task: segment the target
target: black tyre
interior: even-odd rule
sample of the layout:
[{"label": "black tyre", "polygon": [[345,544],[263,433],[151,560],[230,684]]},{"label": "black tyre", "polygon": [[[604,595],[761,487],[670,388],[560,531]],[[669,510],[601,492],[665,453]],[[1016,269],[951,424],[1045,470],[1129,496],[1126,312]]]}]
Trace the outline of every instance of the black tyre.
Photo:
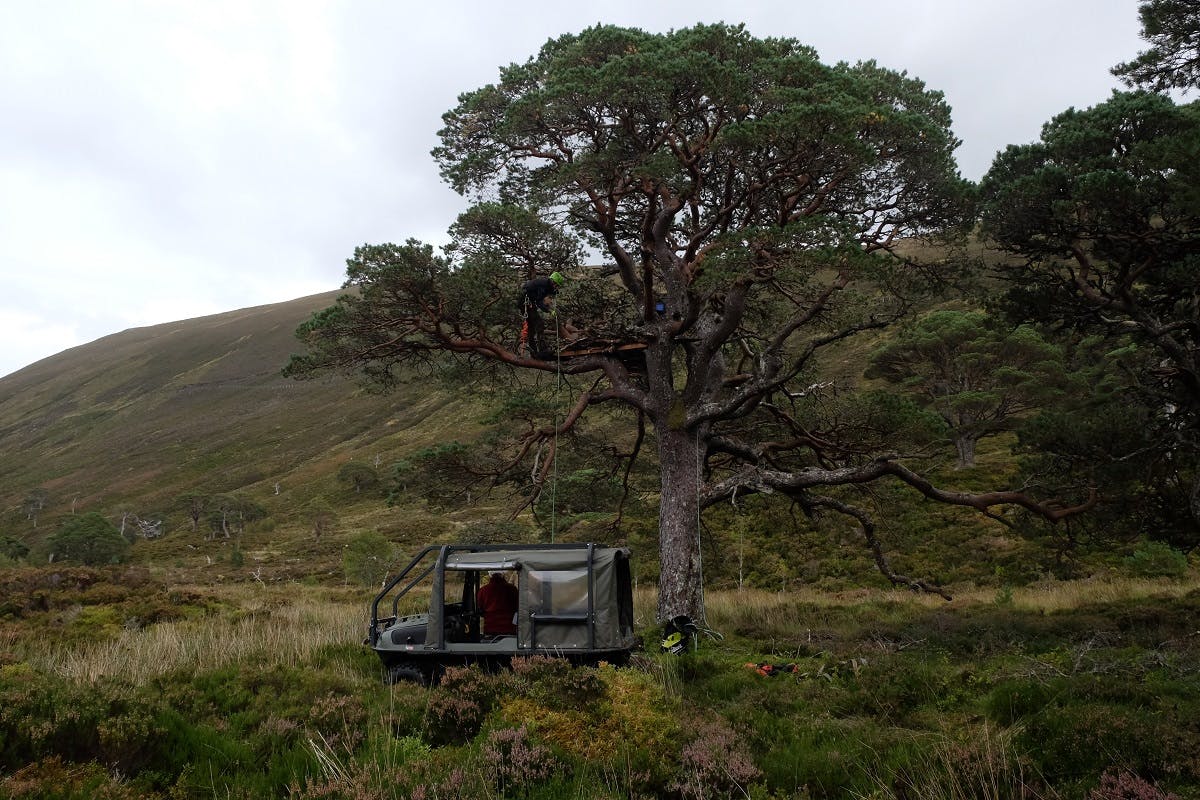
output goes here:
[{"label": "black tyre", "polygon": [[431,682],[429,673],[413,662],[402,662],[393,665],[388,668],[385,675],[385,683],[392,685],[403,682],[412,683],[428,686]]}]

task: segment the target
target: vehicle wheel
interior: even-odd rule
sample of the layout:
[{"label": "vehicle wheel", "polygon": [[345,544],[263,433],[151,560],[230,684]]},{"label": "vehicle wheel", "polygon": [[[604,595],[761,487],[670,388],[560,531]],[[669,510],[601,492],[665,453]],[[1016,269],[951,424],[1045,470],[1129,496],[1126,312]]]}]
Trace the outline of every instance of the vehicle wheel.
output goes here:
[{"label": "vehicle wheel", "polygon": [[385,677],[385,683],[392,685],[402,682],[414,683],[426,686],[430,685],[430,677],[425,670],[413,662],[401,662],[391,666],[387,671]]}]

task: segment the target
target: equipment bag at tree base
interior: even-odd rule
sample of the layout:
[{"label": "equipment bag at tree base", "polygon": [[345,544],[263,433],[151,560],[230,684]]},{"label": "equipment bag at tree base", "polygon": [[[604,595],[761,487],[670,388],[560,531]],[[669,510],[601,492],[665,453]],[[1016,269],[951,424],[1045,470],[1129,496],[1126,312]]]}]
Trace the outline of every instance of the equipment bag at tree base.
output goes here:
[{"label": "equipment bag at tree base", "polygon": [[690,618],[684,615],[680,615],[669,621],[664,627],[661,649],[672,654],[679,654],[685,651],[699,628]]}]

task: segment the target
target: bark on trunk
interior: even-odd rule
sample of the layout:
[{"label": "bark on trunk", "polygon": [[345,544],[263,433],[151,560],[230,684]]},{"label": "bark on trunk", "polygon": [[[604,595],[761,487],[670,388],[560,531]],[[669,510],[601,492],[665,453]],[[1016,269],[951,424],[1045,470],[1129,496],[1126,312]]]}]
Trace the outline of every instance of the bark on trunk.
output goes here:
[{"label": "bark on trunk", "polygon": [[1192,517],[1195,522],[1200,523],[1200,475],[1197,475],[1194,481],[1189,500],[1189,506]]},{"label": "bark on trunk", "polygon": [[661,474],[659,537],[661,566],[657,618],[660,623],[683,614],[698,622],[704,618],[698,531],[699,497],[699,469],[698,434],[694,431],[672,429],[666,419],[656,426]]},{"label": "bark on trunk", "polygon": [[975,459],[976,439],[968,437],[957,437],[954,441],[958,457],[956,469],[970,468],[975,466]]}]

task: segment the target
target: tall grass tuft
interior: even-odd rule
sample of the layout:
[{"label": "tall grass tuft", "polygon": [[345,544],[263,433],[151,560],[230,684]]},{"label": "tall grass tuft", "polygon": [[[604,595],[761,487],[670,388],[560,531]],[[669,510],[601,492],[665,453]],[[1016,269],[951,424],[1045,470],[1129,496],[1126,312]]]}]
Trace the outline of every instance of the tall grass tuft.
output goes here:
[{"label": "tall grass tuft", "polygon": [[869,797],[900,800],[917,797],[927,800],[1056,800],[1061,796],[1048,786],[1037,771],[1029,765],[1014,743],[1016,737],[1014,730],[994,731],[990,725],[984,725],[975,736],[965,739],[942,739],[921,759],[907,765],[875,776],[876,788]]},{"label": "tall grass tuft", "polygon": [[180,668],[208,670],[236,663],[253,662],[292,667],[308,662],[327,646],[358,643],[363,635],[363,610],[361,606],[324,602],[314,599],[301,599],[290,605],[260,608],[237,618],[223,615],[194,620],[161,623],[140,629],[124,629],[111,639],[68,647],[53,647],[28,653],[27,660],[33,668],[81,682],[94,683],[107,676],[138,684]]}]

